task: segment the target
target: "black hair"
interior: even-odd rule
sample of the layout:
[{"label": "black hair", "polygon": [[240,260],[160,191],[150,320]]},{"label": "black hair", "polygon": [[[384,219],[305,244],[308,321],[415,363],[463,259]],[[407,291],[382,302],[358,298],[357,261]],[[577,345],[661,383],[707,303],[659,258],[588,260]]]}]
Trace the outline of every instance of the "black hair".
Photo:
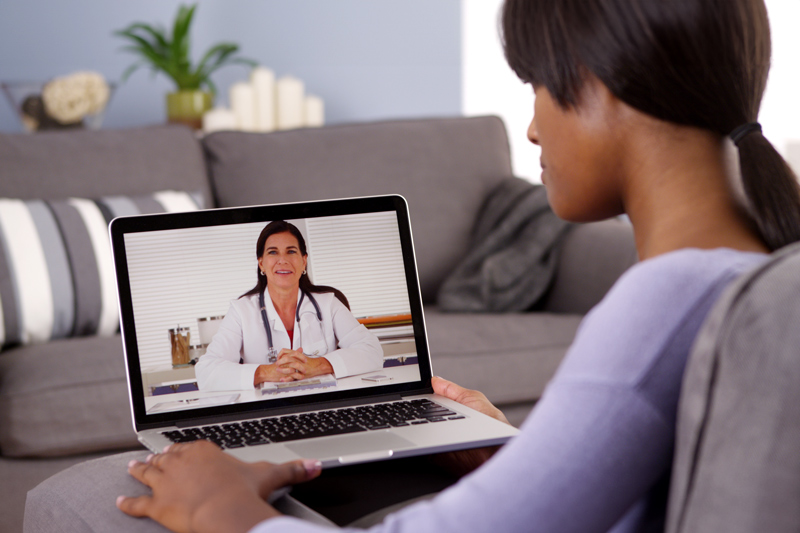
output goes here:
[{"label": "black hair", "polygon": [[[739,126],[756,121],[767,79],[771,52],[769,22],[763,0],[691,0],[669,1],[630,0],[505,0],[502,17],[502,32],[506,60],[522,81],[545,88],[563,108],[577,106],[581,87],[588,73],[594,75],[619,99],[634,108],[662,120],[700,128],[728,137]],[[751,207],[756,226],[764,242],[773,250],[800,239],[800,188],[792,170],[758,128],[737,142],[743,186]]]},{"label": "black hair", "polygon": [[[288,222],[282,220],[278,220],[269,223],[261,232],[257,240],[256,249],[256,257],[261,258],[265,251],[266,241],[271,235],[288,232],[297,239],[300,252],[303,257],[308,256],[305,240],[302,234],[296,226]],[[299,283],[299,287],[306,292],[311,293],[332,293],[350,310],[349,302],[342,292],[330,286],[314,285],[311,281],[307,273],[303,273],[300,278]],[[252,295],[256,295],[261,293],[267,288],[267,277],[261,273],[260,269],[257,265],[257,283],[255,287],[241,296],[240,298]]]}]

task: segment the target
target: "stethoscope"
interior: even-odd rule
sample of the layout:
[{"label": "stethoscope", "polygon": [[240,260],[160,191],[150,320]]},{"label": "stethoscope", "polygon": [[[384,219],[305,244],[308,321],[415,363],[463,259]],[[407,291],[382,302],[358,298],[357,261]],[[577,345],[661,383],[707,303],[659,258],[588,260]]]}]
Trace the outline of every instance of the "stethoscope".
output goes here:
[{"label": "stethoscope", "polygon": [[[277,361],[277,350],[274,348],[272,335],[265,304],[264,291],[259,293],[259,303],[262,319],[267,337],[268,343],[268,363],[272,364]],[[313,295],[301,289],[301,295],[296,310],[296,322],[299,323],[300,319],[300,309],[305,298],[307,295],[315,309],[318,320],[322,323],[322,314],[319,306]]]}]

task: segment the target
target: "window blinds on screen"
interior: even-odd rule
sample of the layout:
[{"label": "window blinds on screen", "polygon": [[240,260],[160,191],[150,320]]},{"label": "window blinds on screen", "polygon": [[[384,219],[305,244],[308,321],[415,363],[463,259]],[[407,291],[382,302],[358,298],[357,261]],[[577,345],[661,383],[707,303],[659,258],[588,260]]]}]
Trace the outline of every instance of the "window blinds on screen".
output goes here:
[{"label": "window blinds on screen", "polygon": [[311,274],[314,283],[333,286],[343,292],[351,304],[351,310],[356,318],[410,313],[410,308],[397,221],[394,212],[385,212],[307,220]]}]

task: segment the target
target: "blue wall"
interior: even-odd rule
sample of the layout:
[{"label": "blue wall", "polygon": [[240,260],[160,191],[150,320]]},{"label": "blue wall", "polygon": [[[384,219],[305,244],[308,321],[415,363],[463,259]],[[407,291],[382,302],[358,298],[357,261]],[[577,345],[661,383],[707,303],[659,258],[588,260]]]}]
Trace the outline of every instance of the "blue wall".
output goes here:
[{"label": "blue wall", "polygon": [[[291,74],[305,80],[307,91],[325,99],[327,123],[332,123],[434,115],[459,115],[461,108],[460,0],[200,0],[191,34],[194,60],[210,46],[221,41],[238,42],[243,56],[253,58],[281,75]],[[179,4],[178,0],[137,0],[129,2],[102,0],[0,0],[0,81],[41,80],[79,70],[96,70],[115,82],[136,58],[120,49],[125,43],[111,33],[135,21],[170,25]],[[151,76],[145,68],[133,74],[114,94],[106,115],[105,127],[125,127],[163,122],[165,115],[164,95],[173,87],[164,75]],[[223,67],[212,78],[219,88],[221,103],[226,104],[229,84],[247,77],[246,66]],[[0,131],[23,131],[8,102],[0,102]]]}]

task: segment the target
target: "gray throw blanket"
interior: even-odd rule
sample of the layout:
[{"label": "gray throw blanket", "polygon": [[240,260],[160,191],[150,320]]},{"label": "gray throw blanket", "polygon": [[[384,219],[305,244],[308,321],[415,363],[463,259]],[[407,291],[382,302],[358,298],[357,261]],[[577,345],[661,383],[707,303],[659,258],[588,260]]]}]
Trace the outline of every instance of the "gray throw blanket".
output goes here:
[{"label": "gray throw blanket", "polygon": [[546,292],[555,274],[559,245],[572,225],[560,219],[553,213],[548,203],[545,188],[518,178],[511,178],[502,182],[489,196],[479,216],[474,230],[472,250],[462,262],[444,282],[438,294],[438,305],[442,310],[466,312],[516,312],[530,309]]}]

